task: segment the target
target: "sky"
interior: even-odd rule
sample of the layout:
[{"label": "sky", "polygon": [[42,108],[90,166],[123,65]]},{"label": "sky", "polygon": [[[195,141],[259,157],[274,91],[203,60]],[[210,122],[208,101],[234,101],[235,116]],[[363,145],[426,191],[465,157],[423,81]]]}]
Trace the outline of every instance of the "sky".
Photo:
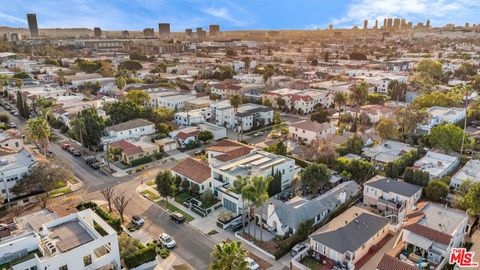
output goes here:
[{"label": "sky", "polygon": [[415,23],[430,19],[433,26],[442,26],[448,23],[462,25],[466,22],[472,23],[480,23],[480,0],[315,0],[55,0],[0,0],[0,26],[27,27],[26,13],[36,13],[39,27],[43,28],[100,27],[105,30],[141,30],[147,27],[152,27],[158,32],[158,22],[170,22],[172,31],[182,31],[186,28],[202,27],[207,30],[209,24],[219,24],[222,30],[283,29],[307,30],[312,29],[324,29],[331,23],[336,28],[349,28],[355,25],[362,26],[364,19],[369,19],[371,27],[375,18],[381,23],[385,17],[399,17]]}]

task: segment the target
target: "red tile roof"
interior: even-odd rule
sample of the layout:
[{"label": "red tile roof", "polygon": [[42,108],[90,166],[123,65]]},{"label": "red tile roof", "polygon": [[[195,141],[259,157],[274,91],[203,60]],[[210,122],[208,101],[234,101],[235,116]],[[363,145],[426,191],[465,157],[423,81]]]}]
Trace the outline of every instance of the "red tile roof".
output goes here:
[{"label": "red tile roof", "polygon": [[248,154],[253,150],[250,146],[230,140],[226,139],[219,142],[215,145],[207,148],[206,151],[211,151],[223,153],[223,154],[214,157],[217,159],[224,162],[238,158],[244,156]]},{"label": "red tile roof", "polygon": [[190,137],[198,135],[200,131],[185,132],[181,131],[183,132],[179,132],[176,137],[182,140],[185,140],[189,138]]},{"label": "red tile roof", "polygon": [[403,227],[404,229],[409,231],[426,238],[432,241],[443,244],[448,246],[450,243],[451,239],[451,235],[447,234],[417,223],[412,223],[414,224],[410,224]]},{"label": "red tile roof", "polygon": [[413,266],[387,254],[384,254],[382,258],[377,266],[377,270],[393,270],[391,269],[398,270],[415,270],[418,268],[414,266]]},{"label": "red tile roof", "polygon": [[211,170],[207,163],[189,157],[175,165],[171,170],[190,179],[200,184],[207,180],[211,177]]},{"label": "red tile roof", "polygon": [[143,151],[143,149],[139,146],[133,144],[125,140],[119,140],[121,141],[114,142],[109,144],[109,147],[117,147],[121,149],[127,156],[129,156],[142,153]]}]

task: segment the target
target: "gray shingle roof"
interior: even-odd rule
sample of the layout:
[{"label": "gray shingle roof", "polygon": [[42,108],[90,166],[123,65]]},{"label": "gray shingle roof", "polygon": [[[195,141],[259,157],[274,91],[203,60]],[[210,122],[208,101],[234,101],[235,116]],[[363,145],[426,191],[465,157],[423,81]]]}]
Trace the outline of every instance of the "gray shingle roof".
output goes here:
[{"label": "gray shingle roof", "polygon": [[354,252],[364,244],[378,232],[388,224],[389,220],[383,217],[378,216],[366,213],[363,213],[343,227],[339,228],[335,230],[311,236],[312,239],[329,247],[342,254],[348,251]]},{"label": "gray shingle roof", "polygon": [[364,185],[376,188],[381,190],[385,192],[392,192],[406,197],[410,197],[422,189],[422,187],[417,185],[411,184],[406,182],[402,182],[388,178],[380,176],[375,176],[375,177],[366,182]]}]

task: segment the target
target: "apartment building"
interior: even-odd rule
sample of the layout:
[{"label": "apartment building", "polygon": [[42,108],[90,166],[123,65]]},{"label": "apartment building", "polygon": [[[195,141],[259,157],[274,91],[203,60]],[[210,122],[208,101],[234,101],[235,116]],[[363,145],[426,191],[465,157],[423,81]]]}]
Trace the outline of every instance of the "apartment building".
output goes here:
[{"label": "apartment building", "polygon": [[19,263],[12,265],[12,270],[39,269],[81,270],[86,269],[121,269],[119,245],[116,231],[112,228],[101,218],[90,209],[68,215],[64,217],[60,217],[46,209],[16,219],[1,230],[2,234],[7,236],[0,238],[0,264],[14,261]]},{"label": "apartment building", "polygon": [[416,132],[419,133],[429,134],[431,129],[436,126],[443,124],[455,124],[457,123],[466,117],[466,110],[463,108],[451,108],[447,107],[433,106],[426,111],[430,114],[430,118],[426,124],[422,124],[418,126]]},{"label": "apartment building", "polygon": [[106,128],[108,135],[101,138],[102,144],[106,144],[117,141],[121,140],[125,140],[134,138],[138,138],[142,136],[154,134],[155,132],[155,124],[147,120],[138,118],[140,119],[135,119],[122,123],[117,124]]},{"label": "apartment building", "polygon": [[480,181],[480,160],[469,160],[464,166],[453,175],[450,182],[450,186],[455,190],[457,190],[463,182],[467,181],[471,181],[475,183],[479,183]]},{"label": "apartment building", "polygon": [[430,176],[430,179],[436,179],[441,178],[453,172],[459,165],[461,161],[457,157],[449,155],[438,153],[432,151],[428,151],[426,155],[420,159],[415,162],[413,167],[420,170],[428,172]]},{"label": "apartment building", "polygon": [[32,156],[32,154],[24,148],[17,151],[9,148],[0,148],[0,195],[4,200],[9,201],[19,196],[11,191],[18,181],[21,181],[22,178],[37,162],[36,158]]},{"label": "apartment building", "polygon": [[296,141],[310,143],[315,140],[320,140],[332,137],[336,134],[336,128],[333,124],[329,123],[321,123],[315,122],[308,120],[303,120],[289,125],[289,136],[291,139]]}]

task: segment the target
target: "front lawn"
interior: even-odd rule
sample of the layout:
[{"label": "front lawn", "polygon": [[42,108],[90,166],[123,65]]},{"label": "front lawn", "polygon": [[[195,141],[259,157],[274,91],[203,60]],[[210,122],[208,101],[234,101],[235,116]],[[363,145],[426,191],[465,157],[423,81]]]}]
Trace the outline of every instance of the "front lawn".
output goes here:
[{"label": "front lawn", "polygon": [[156,201],[160,199],[160,197],[156,194],[149,190],[145,190],[141,192],[144,196],[153,201]]},{"label": "front lawn", "polygon": [[182,191],[180,192],[174,197],[175,201],[183,205],[183,203],[187,201],[190,197],[189,192],[187,191]]},{"label": "front lawn", "polygon": [[68,187],[64,187],[66,188],[57,189],[49,193],[51,197],[55,197],[60,196],[64,194],[72,192],[72,190]]},{"label": "front lawn", "polygon": [[178,208],[170,203],[169,202],[167,206],[167,204],[166,200],[162,200],[157,203],[163,208],[168,210],[172,212],[178,212],[182,214],[187,222],[190,222],[194,220],[194,218],[182,210]]},{"label": "front lawn", "polygon": [[302,264],[306,266],[310,269],[311,269],[325,270],[329,268],[327,268],[319,262],[313,258],[309,256],[306,256],[301,262]]}]

